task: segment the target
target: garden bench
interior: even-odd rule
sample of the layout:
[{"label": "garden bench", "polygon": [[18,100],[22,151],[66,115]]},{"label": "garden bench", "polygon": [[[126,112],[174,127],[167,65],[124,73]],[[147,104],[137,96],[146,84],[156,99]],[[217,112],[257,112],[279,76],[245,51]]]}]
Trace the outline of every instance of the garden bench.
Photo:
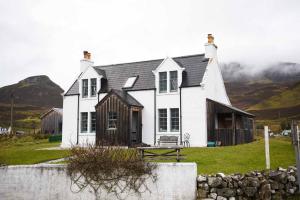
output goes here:
[{"label": "garden bench", "polygon": [[171,144],[178,145],[178,137],[176,136],[160,136],[160,138],[158,140],[158,145],[161,146],[161,144]]}]

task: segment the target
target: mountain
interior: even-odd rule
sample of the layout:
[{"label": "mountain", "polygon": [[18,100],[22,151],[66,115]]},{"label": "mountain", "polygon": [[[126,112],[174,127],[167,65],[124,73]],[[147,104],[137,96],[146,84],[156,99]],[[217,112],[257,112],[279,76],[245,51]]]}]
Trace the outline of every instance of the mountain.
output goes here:
[{"label": "mountain", "polygon": [[18,83],[0,88],[0,103],[5,104],[10,104],[11,94],[13,94],[14,98],[14,102],[15,104],[35,106],[48,108],[53,107],[62,107],[62,98],[61,93],[63,93],[62,88],[53,82],[45,75],[37,76],[30,77],[18,82]]},{"label": "mountain", "polygon": [[236,62],[234,63],[221,64],[221,68],[227,91],[232,104],[237,107],[248,111],[256,115],[258,120],[272,120],[295,119],[300,119],[300,64],[294,63],[281,63],[273,64],[257,70],[257,66],[255,69],[245,65]]},{"label": "mountain", "polygon": [[18,83],[0,88],[0,126],[7,127],[9,126],[10,122],[11,96],[13,93],[14,103],[14,126],[20,129],[29,129],[39,126],[39,119],[40,115],[50,108],[55,107],[62,107],[63,99],[61,93],[63,93],[62,88],[53,82],[48,77],[44,75],[38,76],[32,76],[18,82]]}]

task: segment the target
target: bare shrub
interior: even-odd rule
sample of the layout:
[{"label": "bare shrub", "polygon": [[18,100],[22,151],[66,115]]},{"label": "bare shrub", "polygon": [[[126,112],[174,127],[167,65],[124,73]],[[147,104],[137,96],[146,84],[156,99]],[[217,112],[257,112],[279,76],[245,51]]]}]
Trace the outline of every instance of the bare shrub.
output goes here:
[{"label": "bare shrub", "polygon": [[156,165],[152,163],[147,163],[142,160],[137,150],[135,149],[126,149],[119,147],[102,147],[90,145],[86,147],[72,147],[71,151],[71,155],[67,169],[67,174],[71,177],[72,183],[78,187],[78,190],[72,192],[79,192],[90,186],[95,194],[96,199],[100,198],[101,194],[101,190],[105,190],[109,194],[114,194],[118,199],[122,199],[125,193],[127,194],[134,193],[140,195],[144,192],[149,190],[146,184],[146,180],[156,181],[156,175],[152,172],[156,167]]}]

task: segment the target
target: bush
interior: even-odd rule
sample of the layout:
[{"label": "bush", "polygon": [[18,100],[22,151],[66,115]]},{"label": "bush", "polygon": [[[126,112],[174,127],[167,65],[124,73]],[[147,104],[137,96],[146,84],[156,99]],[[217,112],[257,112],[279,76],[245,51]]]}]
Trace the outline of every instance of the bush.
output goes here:
[{"label": "bush", "polygon": [[148,190],[147,186],[145,183],[146,179],[151,179],[154,183],[156,180],[156,175],[153,174],[153,170],[157,167],[152,163],[148,163],[144,162],[136,149],[126,149],[119,147],[107,147],[107,148],[89,145],[86,148],[82,147],[73,147],[71,150],[71,156],[67,168],[67,172],[73,182],[79,189],[75,192],[79,192],[88,186],[89,186],[93,189],[97,199],[101,194],[101,190],[106,190],[107,193],[113,193],[117,198],[121,198],[122,193],[127,192],[133,192],[139,194],[144,191]]},{"label": "bush", "polygon": [[57,142],[62,141],[62,135],[61,134],[59,135],[50,135],[48,138],[49,142]]}]

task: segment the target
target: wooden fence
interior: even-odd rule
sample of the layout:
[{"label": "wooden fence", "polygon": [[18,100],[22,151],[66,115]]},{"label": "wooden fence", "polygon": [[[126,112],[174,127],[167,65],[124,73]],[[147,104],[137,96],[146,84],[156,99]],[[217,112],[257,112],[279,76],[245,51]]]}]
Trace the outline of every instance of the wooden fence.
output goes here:
[{"label": "wooden fence", "polygon": [[220,142],[220,145],[223,146],[229,146],[235,144],[239,144],[248,143],[253,141],[253,131],[248,129],[236,129],[234,141],[233,138],[233,129],[217,129],[215,130],[216,136],[216,141]]}]

